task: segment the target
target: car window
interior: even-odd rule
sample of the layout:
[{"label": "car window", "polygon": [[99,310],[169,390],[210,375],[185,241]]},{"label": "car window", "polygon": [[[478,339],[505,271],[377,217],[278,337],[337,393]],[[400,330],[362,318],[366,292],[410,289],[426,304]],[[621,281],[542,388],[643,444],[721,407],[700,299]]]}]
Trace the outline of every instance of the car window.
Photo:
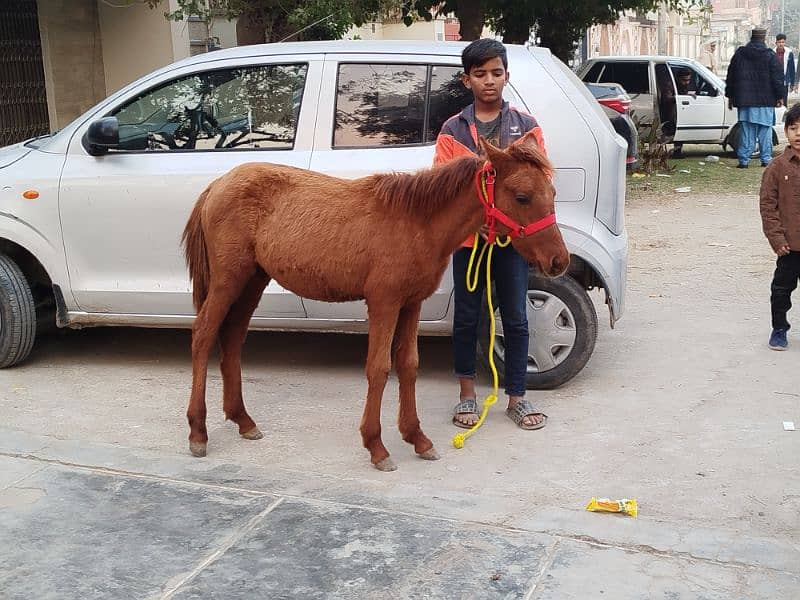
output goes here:
[{"label": "car window", "polygon": [[333,147],[369,147],[391,145],[421,144],[424,138],[427,65],[369,64],[339,64]]},{"label": "car window", "polygon": [[589,70],[583,77],[584,81],[596,83],[598,80],[606,64],[601,61],[593,64]]},{"label": "car window", "polygon": [[668,63],[677,86],[678,95],[686,95],[690,93],[697,96],[714,96],[718,95],[718,90],[716,86],[690,66],[682,65],[674,63]]},{"label": "car window", "polygon": [[[364,64],[339,64],[333,147],[338,148],[357,148],[434,143],[445,121],[462,110],[473,101],[472,93],[461,82],[462,67],[448,65],[410,65]],[[505,86],[504,99],[516,106],[523,106],[510,86]]]},{"label": "car window", "polygon": [[598,79],[598,83],[618,83],[625,89],[628,94],[650,94],[648,70],[648,62],[607,62]]},{"label": "car window", "polygon": [[428,125],[425,142],[435,141],[445,121],[462,110],[473,101],[472,93],[463,84],[461,80],[463,68],[454,66],[432,66],[431,72],[428,118]]},{"label": "car window", "polygon": [[211,71],[181,78],[149,91],[111,113],[119,120],[120,138],[119,150],[158,151],[230,149],[289,149],[293,147],[298,116],[304,88],[307,69],[307,64],[270,65]]}]

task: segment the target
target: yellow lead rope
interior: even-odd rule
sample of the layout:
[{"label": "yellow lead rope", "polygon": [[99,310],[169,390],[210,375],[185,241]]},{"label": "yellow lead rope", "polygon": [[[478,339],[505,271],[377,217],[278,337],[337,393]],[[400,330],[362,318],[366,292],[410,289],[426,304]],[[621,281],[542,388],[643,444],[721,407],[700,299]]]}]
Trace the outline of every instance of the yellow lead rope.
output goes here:
[{"label": "yellow lead rope", "polygon": [[[464,433],[455,434],[452,441],[454,447],[458,449],[463,448],[465,440],[475,432],[483,423],[490,407],[497,401],[498,387],[498,375],[494,360],[494,348],[496,328],[491,290],[491,259],[494,246],[506,247],[512,240],[508,235],[502,243],[499,238],[492,244],[485,244],[478,256],[477,265],[475,265],[475,257],[479,241],[479,236],[476,232],[466,275],[466,284],[468,292],[474,292],[477,288],[480,266],[485,252],[488,246],[486,273],[486,284],[487,302],[489,313],[490,332],[489,351],[489,363],[493,379],[493,391],[484,401],[480,417],[476,424]],[[486,195],[485,181],[482,181],[483,191]]]}]

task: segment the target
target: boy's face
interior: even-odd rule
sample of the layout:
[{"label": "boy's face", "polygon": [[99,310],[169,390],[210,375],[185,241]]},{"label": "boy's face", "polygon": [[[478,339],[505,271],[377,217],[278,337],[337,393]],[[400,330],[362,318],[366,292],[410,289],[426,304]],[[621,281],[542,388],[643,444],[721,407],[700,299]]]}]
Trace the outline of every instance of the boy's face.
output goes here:
[{"label": "boy's face", "polygon": [[776,41],[776,45],[778,49],[781,49],[785,47],[785,40],[781,39]]},{"label": "boy's face", "polygon": [[500,57],[495,57],[478,66],[474,66],[469,73],[462,75],[462,81],[466,87],[472,91],[476,101],[485,104],[492,104],[501,101],[503,89],[508,80],[508,74]]},{"label": "boy's face", "polygon": [[790,125],[786,125],[785,130],[786,134],[789,145],[796,153],[800,154],[800,121],[796,121]]}]

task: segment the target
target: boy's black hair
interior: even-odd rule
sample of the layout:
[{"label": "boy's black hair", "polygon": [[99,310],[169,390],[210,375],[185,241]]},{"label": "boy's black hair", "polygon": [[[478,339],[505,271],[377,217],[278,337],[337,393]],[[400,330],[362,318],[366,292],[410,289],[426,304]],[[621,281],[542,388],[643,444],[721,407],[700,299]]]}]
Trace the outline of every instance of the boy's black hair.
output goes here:
[{"label": "boy's black hair", "polygon": [[787,129],[791,126],[797,124],[800,120],[800,103],[796,103],[785,113],[785,128]]},{"label": "boy's black hair", "polygon": [[494,58],[500,58],[506,71],[508,67],[506,49],[502,43],[496,40],[487,38],[472,41],[462,52],[462,65],[464,69],[464,73],[468,75],[472,68],[478,67],[490,60]]},{"label": "boy's black hair", "polygon": [[779,33],[776,37],[776,41],[785,40],[787,39],[787,36],[783,33]]}]

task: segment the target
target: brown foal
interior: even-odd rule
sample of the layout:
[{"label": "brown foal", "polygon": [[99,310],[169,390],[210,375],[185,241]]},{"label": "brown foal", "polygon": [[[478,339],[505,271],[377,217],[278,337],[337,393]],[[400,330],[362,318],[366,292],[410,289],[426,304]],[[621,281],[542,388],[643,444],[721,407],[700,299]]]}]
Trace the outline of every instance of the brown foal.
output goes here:
[{"label": "brown foal", "polygon": [[[366,369],[368,388],[360,432],[373,464],[382,471],[395,469],[381,438],[380,407],[393,358],[399,382],[399,431],[422,459],[438,459],[433,443],[422,432],[416,409],[415,387],[418,364],[417,337],[421,303],[437,289],[452,253],[484,222],[485,211],[474,181],[485,160],[477,157],[465,157],[413,174],[381,174],[348,181],[301,169],[265,163],[242,164],[211,183],[198,199],[182,235],[197,313],[192,332],[192,387],[188,410],[190,451],[196,456],[205,456],[207,443],[205,391],[209,354],[216,341],[220,342],[224,413],[245,439],[259,439],[263,435],[244,407],[241,380],[241,351],[252,315],[270,279],[300,296],[321,301],[338,302],[365,299],[368,310],[369,333]],[[501,151],[481,140],[486,157],[496,173],[495,206],[522,227],[554,213],[552,166],[532,141]],[[555,224],[528,235],[521,233],[511,243],[544,276],[558,276],[568,267],[569,253]],[[508,225],[497,225],[500,235],[510,232]]]}]

